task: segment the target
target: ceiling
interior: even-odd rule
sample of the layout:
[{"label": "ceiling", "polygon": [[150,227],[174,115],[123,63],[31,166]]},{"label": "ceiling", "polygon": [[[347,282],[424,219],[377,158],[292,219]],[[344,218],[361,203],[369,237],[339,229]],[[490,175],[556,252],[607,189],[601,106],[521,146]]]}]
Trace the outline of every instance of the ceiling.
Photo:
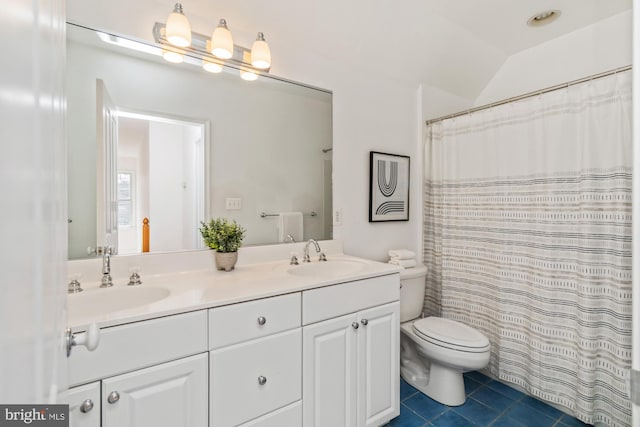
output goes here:
[{"label": "ceiling", "polygon": [[[313,2],[301,0],[280,0],[273,2],[258,0],[184,0],[185,12],[210,17],[215,22],[223,13],[233,31],[263,31],[276,53],[278,48],[304,48],[307,52],[348,65],[351,70],[373,71],[384,74],[393,79],[435,86],[470,99],[477,97],[508,57],[523,50],[568,33],[632,8],[632,0],[405,0],[398,2],[379,0],[326,0]],[[525,24],[530,16],[548,9],[559,9],[561,16],[549,26],[530,27]],[[274,62],[273,74],[278,74],[277,61]]]},{"label": "ceiling", "polygon": [[[381,76],[413,85],[422,84],[436,87],[466,99],[476,99],[509,57],[521,51],[582,28],[632,8],[632,0],[401,0],[324,0],[320,1],[298,0],[180,0],[195,32],[209,33],[220,18],[226,18],[237,45],[250,46],[258,30],[264,32],[274,55],[273,74],[287,76],[297,60],[335,65],[355,74],[359,72]],[[68,0],[67,8],[71,15],[85,13],[90,16],[109,15],[112,23],[126,12],[128,18],[149,22],[158,20],[158,11],[169,13],[175,0],[98,1]],[[525,24],[530,16],[548,9],[558,9],[562,13],[556,21],[547,26],[530,27]],[[279,52],[286,52],[289,58],[288,69],[281,68],[284,61],[278,61]],[[127,3],[124,11],[116,3]]]}]

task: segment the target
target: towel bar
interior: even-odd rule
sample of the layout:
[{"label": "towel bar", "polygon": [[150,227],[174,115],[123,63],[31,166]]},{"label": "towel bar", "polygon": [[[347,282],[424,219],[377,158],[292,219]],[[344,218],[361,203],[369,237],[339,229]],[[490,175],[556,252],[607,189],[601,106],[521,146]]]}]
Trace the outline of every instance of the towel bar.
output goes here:
[{"label": "towel bar", "polygon": [[[260,216],[261,218],[270,217],[276,217],[280,215],[278,214],[277,214],[261,212]],[[313,217],[317,216],[317,212],[313,211],[308,214],[302,214],[304,215]]]}]

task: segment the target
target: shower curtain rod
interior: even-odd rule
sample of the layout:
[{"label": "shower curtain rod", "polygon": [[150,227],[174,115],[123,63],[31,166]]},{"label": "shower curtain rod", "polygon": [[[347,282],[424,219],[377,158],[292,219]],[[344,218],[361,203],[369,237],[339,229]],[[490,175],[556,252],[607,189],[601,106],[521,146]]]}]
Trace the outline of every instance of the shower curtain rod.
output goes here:
[{"label": "shower curtain rod", "polygon": [[461,116],[516,101],[539,95],[568,87],[577,84],[608,76],[617,73],[627,71],[632,69],[632,65],[628,65],[611,70],[575,80],[561,84],[556,85],[539,90],[527,93],[492,103],[451,114],[428,120],[425,122],[427,126],[431,124],[455,117]]}]

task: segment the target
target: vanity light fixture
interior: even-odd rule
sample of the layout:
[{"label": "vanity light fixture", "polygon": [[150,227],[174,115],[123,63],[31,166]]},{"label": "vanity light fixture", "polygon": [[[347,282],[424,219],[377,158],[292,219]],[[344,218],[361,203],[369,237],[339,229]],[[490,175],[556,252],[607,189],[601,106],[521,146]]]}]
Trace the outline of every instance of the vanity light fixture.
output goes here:
[{"label": "vanity light fixture", "polygon": [[225,19],[220,19],[219,24],[213,31],[211,39],[211,53],[215,56],[221,59],[228,59],[232,57],[234,52],[234,45],[232,36]]},{"label": "vanity light fixture", "polygon": [[183,12],[182,6],[180,3],[176,3],[173,12],[168,17],[166,23],[166,34],[167,40],[171,45],[179,47],[186,47],[191,45],[191,28],[188,20]]},{"label": "vanity light fixture", "polygon": [[163,57],[171,62],[179,62],[196,63],[208,71],[214,73],[221,72],[225,67],[238,70],[243,80],[256,80],[260,74],[268,73],[271,66],[271,52],[262,32],[259,32],[251,50],[239,45],[234,45],[232,37],[225,20],[221,19],[219,24],[213,32],[211,39],[204,35],[190,31],[191,44],[181,48],[174,47],[168,39],[167,25],[160,23],[156,23],[153,29],[154,39],[163,48]]},{"label": "vanity light fixture", "polygon": [[268,69],[271,65],[271,54],[270,49],[264,38],[264,34],[262,32],[258,32],[257,37],[252,46],[251,51],[251,62],[254,67],[261,69]]}]

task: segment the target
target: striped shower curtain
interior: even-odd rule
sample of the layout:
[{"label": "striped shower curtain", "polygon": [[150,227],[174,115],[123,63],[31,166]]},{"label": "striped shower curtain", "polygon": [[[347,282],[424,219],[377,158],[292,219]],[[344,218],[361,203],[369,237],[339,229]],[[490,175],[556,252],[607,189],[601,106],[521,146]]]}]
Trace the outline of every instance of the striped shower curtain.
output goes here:
[{"label": "striped shower curtain", "polygon": [[531,395],[561,407],[584,422],[612,426],[629,426],[632,418],[626,380],[631,363],[631,227],[632,203],[631,74],[626,72],[429,125],[425,146],[424,226],[424,260],[429,269],[424,313],[454,319],[475,327],[489,337],[492,345],[489,371],[493,376],[526,390]]}]

